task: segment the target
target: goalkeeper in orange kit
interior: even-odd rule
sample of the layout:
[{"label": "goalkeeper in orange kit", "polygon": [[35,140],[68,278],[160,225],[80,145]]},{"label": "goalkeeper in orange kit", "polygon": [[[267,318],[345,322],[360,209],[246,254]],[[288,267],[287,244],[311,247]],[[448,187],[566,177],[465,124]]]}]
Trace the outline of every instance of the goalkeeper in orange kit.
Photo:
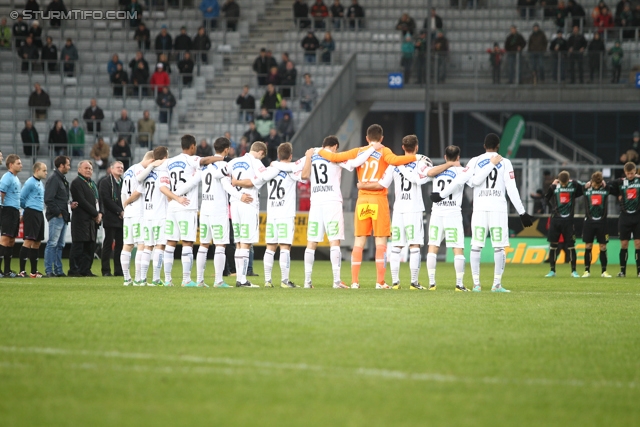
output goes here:
[{"label": "goalkeeper in orange kit", "polygon": [[[385,283],[385,274],[386,270],[385,261],[387,241],[391,233],[390,214],[386,188],[372,190],[366,189],[359,189],[355,213],[355,240],[352,255],[352,288],[359,288],[359,275],[364,245],[367,237],[374,233],[376,248],[375,258],[377,274],[376,289],[387,289],[391,288]],[[357,168],[358,183],[372,183],[377,182],[381,179],[389,165],[398,166],[416,161],[416,155],[395,156],[388,147],[383,147],[372,154],[366,162]],[[327,150],[318,151],[318,155],[332,162],[341,162],[356,158],[361,151],[365,151],[369,147],[361,147],[337,154]],[[370,144],[381,143],[383,139],[383,130],[380,125],[374,124],[367,129],[366,141]]]}]

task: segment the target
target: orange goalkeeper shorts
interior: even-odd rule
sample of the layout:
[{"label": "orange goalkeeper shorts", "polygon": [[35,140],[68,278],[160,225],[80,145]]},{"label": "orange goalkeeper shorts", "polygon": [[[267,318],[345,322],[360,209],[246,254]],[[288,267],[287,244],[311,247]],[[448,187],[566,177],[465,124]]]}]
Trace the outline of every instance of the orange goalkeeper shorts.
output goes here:
[{"label": "orange goalkeeper shorts", "polygon": [[387,196],[363,195],[357,199],[354,223],[355,227],[355,236],[370,236],[373,231],[373,236],[378,237],[390,237],[391,223],[390,217],[389,204]]}]

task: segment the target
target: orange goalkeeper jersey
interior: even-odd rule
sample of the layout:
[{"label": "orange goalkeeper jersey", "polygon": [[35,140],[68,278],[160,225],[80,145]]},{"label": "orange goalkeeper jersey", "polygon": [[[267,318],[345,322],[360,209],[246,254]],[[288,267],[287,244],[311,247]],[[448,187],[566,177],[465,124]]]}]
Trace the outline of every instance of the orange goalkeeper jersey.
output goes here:
[{"label": "orange goalkeeper jersey", "polygon": [[[377,182],[381,179],[389,165],[398,166],[417,161],[415,155],[408,155],[396,156],[388,147],[383,147],[382,149],[374,152],[367,160],[367,161],[356,169],[359,182],[365,183],[368,182]],[[318,152],[320,156],[332,162],[341,162],[356,158],[359,153],[367,150],[370,146],[365,146],[339,153],[334,153],[328,150],[322,150]],[[388,192],[386,188],[378,190],[359,190],[359,195],[377,195],[386,196]]]}]

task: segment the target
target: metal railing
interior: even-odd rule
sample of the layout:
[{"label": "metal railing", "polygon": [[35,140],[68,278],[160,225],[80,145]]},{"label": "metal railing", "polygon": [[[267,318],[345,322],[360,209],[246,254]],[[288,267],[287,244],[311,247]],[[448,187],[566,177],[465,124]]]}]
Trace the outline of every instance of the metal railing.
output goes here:
[{"label": "metal railing", "polygon": [[602,159],[557,132],[544,124],[536,122],[528,122],[526,125],[526,135],[530,138],[538,140],[544,143],[555,152],[566,156],[570,159],[572,163],[581,163],[602,164]]}]

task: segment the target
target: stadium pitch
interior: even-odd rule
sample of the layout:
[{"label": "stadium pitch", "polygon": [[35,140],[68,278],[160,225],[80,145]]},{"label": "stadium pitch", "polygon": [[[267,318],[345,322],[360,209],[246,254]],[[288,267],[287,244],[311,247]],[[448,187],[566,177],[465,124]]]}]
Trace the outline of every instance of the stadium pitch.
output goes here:
[{"label": "stadium pitch", "polygon": [[[640,424],[640,337],[638,314],[640,303],[640,278],[570,279],[567,265],[559,265],[556,279],[544,279],[548,266],[508,265],[502,283],[512,294],[489,293],[493,265],[482,265],[483,293],[453,292],[455,280],[452,264],[438,264],[438,291],[408,290],[408,267],[402,264],[402,290],[374,290],[375,264],[363,264],[360,290],[331,290],[331,264],[317,261],[314,271],[314,289],[228,289],[123,287],[121,278],[25,279],[0,279],[0,424],[4,426],[154,426],[235,425],[258,426],[597,426],[628,426]],[[302,284],[303,262],[292,262],[292,281]],[[211,283],[213,269],[210,261],[205,278]],[[349,263],[343,263],[343,278],[349,277]],[[175,264],[173,277],[180,277],[180,263]],[[423,263],[420,283],[428,283]],[[263,280],[261,262],[254,267]],[[277,262],[273,277],[280,277]],[[468,266],[465,284],[471,282]]]}]

